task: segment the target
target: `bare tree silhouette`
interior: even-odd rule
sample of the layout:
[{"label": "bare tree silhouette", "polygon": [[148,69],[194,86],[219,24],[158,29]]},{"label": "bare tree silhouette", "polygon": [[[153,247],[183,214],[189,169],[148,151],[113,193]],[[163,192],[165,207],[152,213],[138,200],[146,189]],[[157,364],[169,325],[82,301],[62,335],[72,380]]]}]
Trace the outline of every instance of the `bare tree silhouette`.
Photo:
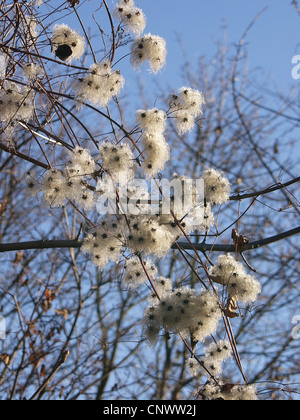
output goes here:
[{"label": "bare tree silhouette", "polygon": [[[158,88],[155,95],[159,109],[146,105],[154,101],[141,90],[137,103],[144,104],[132,119],[126,99],[126,75],[122,73],[122,62],[130,62],[134,69],[146,65],[155,73],[164,68],[166,56],[166,42],[158,35],[144,35],[146,20],[143,11],[130,0],[121,0],[116,6],[101,0],[96,10],[86,1],[1,1],[0,12],[0,159],[0,314],[6,321],[6,339],[0,341],[0,396],[2,400],[151,399],[157,400],[202,399],[298,399],[300,383],[297,332],[299,297],[299,153],[298,149],[299,107],[297,92],[270,92],[247,71],[245,41],[250,30],[255,30],[256,18],[246,30],[235,50],[220,42],[212,59],[202,57],[195,67],[186,61],[182,70],[182,88],[173,92]],[[180,181],[203,179],[205,187],[204,202],[195,202],[186,214],[176,211],[172,195],[170,214],[164,215],[160,206],[165,196],[159,181],[163,178]],[[156,201],[140,186],[123,183],[124,170],[130,179],[156,180]],[[94,205],[105,192],[108,204],[115,197],[115,215],[102,216]],[[92,31],[83,22],[82,9],[89,7]],[[189,217],[195,209],[202,212],[197,224],[191,224]],[[131,200],[139,213],[129,214],[122,210]],[[156,205],[154,215],[141,214],[149,204]],[[76,22],[78,30],[71,28],[65,21]]]}]

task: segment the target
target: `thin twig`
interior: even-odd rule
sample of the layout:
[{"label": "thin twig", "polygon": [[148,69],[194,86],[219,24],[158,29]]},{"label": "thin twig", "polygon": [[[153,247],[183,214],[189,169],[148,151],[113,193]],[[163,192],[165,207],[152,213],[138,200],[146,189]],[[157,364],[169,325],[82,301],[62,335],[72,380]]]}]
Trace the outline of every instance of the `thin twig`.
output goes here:
[{"label": "thin twig", "polygon": [[279,183],[274,186],[268,188],[263,190],[245,194],[239,194],[231,196],[230,199],[232,201],[238,201],[243,200],[249,198],[258,197],[262,195],[264,195],[280,190],[296,183],[300,182],[300,177],[298,177],[285,183]]},{"label": "thin twig", "polygon": [[0,143],[0,148],[5,152],[20,158],[31,163],[44,169],[50,170],[48,169],[52,168],[48,165],[38,160],[24,154],[15,149],[15,148],[7,146],[2,143]]},{"label": "thin twig", "polygon": [[108,16],[110,22],[112,35],[112,44],[111,55],[110,59],[111,65],[113,62],[116,50],[116,38],[114,26],[111,14],[108,6],[106,0],[103,0]]},{"label": "thin twig", "polygon": [[97,59],[91,43],[90,38],[87,33],[82,21],[80,17],[78,12],[74,6],[73,10],[74,8],[75,13],[80,24],[85,35],[85,37],[87,41],[91,51],[93,58],[95,64],[97,64]]},{"label": "thin twig", "polygon": [[32,396],[29,400],[35,400],[42,391],[47,387],[49,383],[60,368],[66,361],[70,353],[67,349],[59,359],[54,368],[50,374],[44,382],[39,388]]}]

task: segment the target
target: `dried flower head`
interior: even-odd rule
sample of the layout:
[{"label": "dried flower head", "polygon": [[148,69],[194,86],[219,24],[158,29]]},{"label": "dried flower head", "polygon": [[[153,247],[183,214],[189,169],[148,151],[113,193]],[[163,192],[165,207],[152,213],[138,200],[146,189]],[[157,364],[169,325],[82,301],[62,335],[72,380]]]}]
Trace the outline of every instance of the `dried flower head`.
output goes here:
[{"label": "dried flower head", "polygon": [[28,121],[32,118],[34,109],[34,99],[35,95],[33,90],[28,87],[24,87],[22,90],[15,82],[5,82],[3,89],[0,92],[0,116],[1,120],[6,122],[10,122],[18,120]]},{"label": "dried flower head", "polygon": [[[192,334],[194,341],[202,341],[209,335],[215,332],[221,316],[221,312],[217,304],[216,296],[211,292],[201,292],[199,295],[196,291],[187,287],[176,289],[171,293],[166,294],[159,302],[153,305],[151,310],[157,327],[159,325],[167,331],[179,332],[188,338]],[[148,325],[147,319],[149,309],[145,312],[144,325]]]},{"label": "dried flower head", "polygon": [[230,184],[227,178],[224,177],[222,173],[213,169],[209,169],[204,172],[203,176],[205,187],[205,195],[207,202],[208,202],[214,205],[222,204],[228,201],[229,199],[231,188]]},{"label": "dried flower head", "polygon": [[261,284],[252,276],[247,274],[242,264],[235,260],[235,258],[229,254],[225,255],[220,255],[216,265],[210,269],[210,275],[213,281],[217,283],[225,286],[229,297],[234,297],[244,303],[250,302],[254,302],[257,300],[257,296],[261,293]]},{"label": "dried flower head", "polygon": [[254,385],[235,385],[227,383],[221,384],[216,384],[208,383],[201,389],[200,394],[204,400],[210,400],[239,401],[237,400],[244,401],[258,401],[257,391]]},{"label": "dried flower head", "polygon": [[102,143],[99,148],[100,156],[102,160],[101,165],[104,170],[109,172],[116,177],[119,177],[118,181],[122,183],[122,178],[120,178],[120,175],[126,177],[125,181],[132,178],[133,174],[132,170],[134,163],[134,157],[133,153],[128,145],[123,143],[115,144],[108,141]]},{"label": "dried flower head", "polygon": [[77,79],[74,85],[74,89],[76,93],[76,99],[81,103],[87,102],[103,107],[107,106],[114,96],[118,96],[125,82],[119,70],[112,71],[110,62],[106,61],[92,65],[89,70],[84,76]]},{"label": "dried flower head", "polygon": [[[135,257],[133,257],[126,262],[125,273],[123,280],[124,284],[130,289],[134,289],[138,286],[147,282],[148,278],[144,269],[139,259]],[[157,270],[156,268],[150,259],[148,259],[143,261],[144,266],[148,273],[153,279],[157,274]]]},{"label": "dried flower head", "polygon": [[60,60],[65,61],[69,63],[73,60],[80,59],[84,52],[85,44],[84,38],[77,32],[71,29],[68,25],[64,24],[56,24],[53,28],[51,39],[50,38],[52,51]]},{"label": "dried flower head", "polygon": [[151,72],[157,73],[165,66],[167,54],[166,41],[160,37],[149,34],[142,37],[137,38],[133,43],[131,47],[131,63],[134,69],[139,69],[144,62],[149,61],[150,65]]},{"label": "dried flower head", "polygon": [[203,106],[205,103],[205,99],[203,93],[197,90],[190,88],[186,87],[182,87],[177,94],[172,94],[169,98],[169,104],[171,115],[173,115],[175,119],[175,124],[179,135],[183,135],[190,132],[194,128],[195,124],[196,118],[203,114]]},{"label": "dried flower head", "polygon": [[118,4],[115,6],[114,13],[115,18],[121,20],[124,26],[124,28],[127,32],[131,32],[137,36],[141,35],[144,30],[146,26],[146,18],[142,10],[136,7],[133,0],[120,0]]},{"label": "dried flower head", "polygon": [[83,252],[91,254],[93,258],[93,262],[98,268],[104,269],[106,265],[110,262],[118,262],[121,256],[121,252],[123,247],[124,239],[124,235],[117,222],[106,222],[101,224],[101,225],[98,229],[94,229],[89,233],[85,237],[81,250]]},{"label": "dried flower head", "polygon": [[165,138],[162,134],[156,133],[152,134],[148,133],[143,133],[143,140],[144,150],[143,154],[145,158],[143,164],[143,169],[147,177],[151,177],[155,176],[158,172],[163,170],[167,162],[170,158],[170,148]]}]

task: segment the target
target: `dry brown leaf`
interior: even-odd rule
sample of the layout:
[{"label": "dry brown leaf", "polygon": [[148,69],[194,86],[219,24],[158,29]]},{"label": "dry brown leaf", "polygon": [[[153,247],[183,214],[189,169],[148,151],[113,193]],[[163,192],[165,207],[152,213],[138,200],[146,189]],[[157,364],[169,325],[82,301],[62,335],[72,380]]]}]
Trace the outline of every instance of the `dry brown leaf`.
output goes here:
[{"label": "dry brown leaf", "polygon": [[72,7],[73,7],[77,6],[80,2],[80,0],[67,0],[68,2],[71,6]]},{"label": "dry brown leaf", "polygon": [[45,293],[46,299],[46,300],[50,300],[51,301],[55,300],[56,296],[55,297],[55,293],[54,291],[50,289],[46,289]]},{"label": "dry brown leaf", "polygon": [[250,240],[245,237],[237,232],[237,230],[233,229],[232,234],[232,238],[234,242],[235,248],[236,246],[236,251],[240,253],[241,252],[242,252],[247,244],[249,244]]},{"label": "dry brown leaf", "polygon": [[0,214],[4,213],[6,209],[7,204],[7,200],[6,197],[3,201],[3,202],[0,203]]},{"label": "dry brown leaf", "polygon": [[2,353],[4,354],[0,354],[0,362],[4,362],[7,366],[8,365],[10,358],[8,354],[6,353]]},{"label": "dry brown leaf", "polygon": [[238,307],[237,306],[237,300],[235,296],[233,296],[228,299],[227,304],[224,310],[224,314],[229,318],[234,318],[239,317],[239,314],[237,312]]},{"label": "dry brown leaf", "polygon": [[210,276],[212,281],[215,283],[222,285],[225,285],[225,281],[223,277],[216,275],[212,275]]},{"label": "dry brown leaf", "polygon": [[41,377],[43,377],[43,379],[46,375],[46,367],[44,363],[41,368],[41,372],[40,373]]},{"label": "dry brown leaf", "polygon": [[23,253],[24,252],[21,251],[17,252],[14,262],[15,268],[18,264],[18,263],[22,261],[23,257]]},{"label": "dry brown leaf", "polygon": [[227,383],[228,384],[226,384],[221,387],[221,391],[225,393],[230,393],[232,389],[233,389],[235,385]]},{"label": "dry brown leaf", "polygon": [[64,390],[64,388],[63,386],[60,390],[59,397],[62,398]]},{"label": "dry brown leaf", "polygon": [[68,318],[68,312],[66,308],[65,308],[61,310],[55,309],[55,312],[59,315],[63,316],[66,321]]}]

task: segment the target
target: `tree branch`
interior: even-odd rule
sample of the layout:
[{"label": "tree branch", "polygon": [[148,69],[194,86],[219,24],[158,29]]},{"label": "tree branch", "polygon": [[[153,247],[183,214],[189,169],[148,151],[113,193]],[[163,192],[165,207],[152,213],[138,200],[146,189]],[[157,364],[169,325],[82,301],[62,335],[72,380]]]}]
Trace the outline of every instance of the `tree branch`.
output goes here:
[{"label": "tree branch", "polygon": [[[280,241],[289,238],[298,234],[300,234],[300,227],[288,231],[268,238],[267,238],[249,243],[242,249],[242,252],[248,251],[260,248]],[[200,243],[202,244],[194,244],[193,247],[200,251],[205,252],[223,252],[236,253],[236,245],[229,245],[223,244],[219,245],[213,244],[206,244]],[[181,244],[180,242],[180,247],[187,250],[191,250],[193,249],[191,245],[187,243]],[[173,246],[174,249],[178,248]]]},{"label": "tree branch", "polygon": [[231,196],[229,200],[234,201],[244,200],[244,199],[256,197],[274,192],[282,189],[294,184],[298,182],[300,182],[300,177],[298,177],[285,183],[284,184],[280,183],[276,184],[276,185],[263,190],[251,193],[245,194],[239,194]]},{"label": "tree branch", "polygon": [[50,169],[50,166],[37,160],[18,151],[15,148],[9,147],[0,142],[0,149],[1,149],[7,153],[16,156],[33,164],[48,170]]},{"label": "tree branch", "polygon": [[35,400],[38,396],[48,385],[51,380],[60,368],[66,361],[69,355],[69,350],[68,350],[63,353],[63,354],[59,359],[54,368],[50,374],[38,390],[34,393],[30,399],[31,400]]},{"label": "tree branch", "polygon": [[[17,251],[51,249],[78,248],[82,247],[82,242],[75,239],[71,240],[46,240],[14,243],[8,244],[0,244],[0,253]],[[181,249],[186,250],[195,250],[203,252],[224,252],[235,253],[236,249],[235,245],[227,244],[208,244],[204,243],[196,244],[191,244],[187,242],[178,242],[171,247],[175,250]],[[296,228],[274,236],[249,243],[242,250],[242,252],[253,250],[287,239],[300,233],[300,227]]]}]

